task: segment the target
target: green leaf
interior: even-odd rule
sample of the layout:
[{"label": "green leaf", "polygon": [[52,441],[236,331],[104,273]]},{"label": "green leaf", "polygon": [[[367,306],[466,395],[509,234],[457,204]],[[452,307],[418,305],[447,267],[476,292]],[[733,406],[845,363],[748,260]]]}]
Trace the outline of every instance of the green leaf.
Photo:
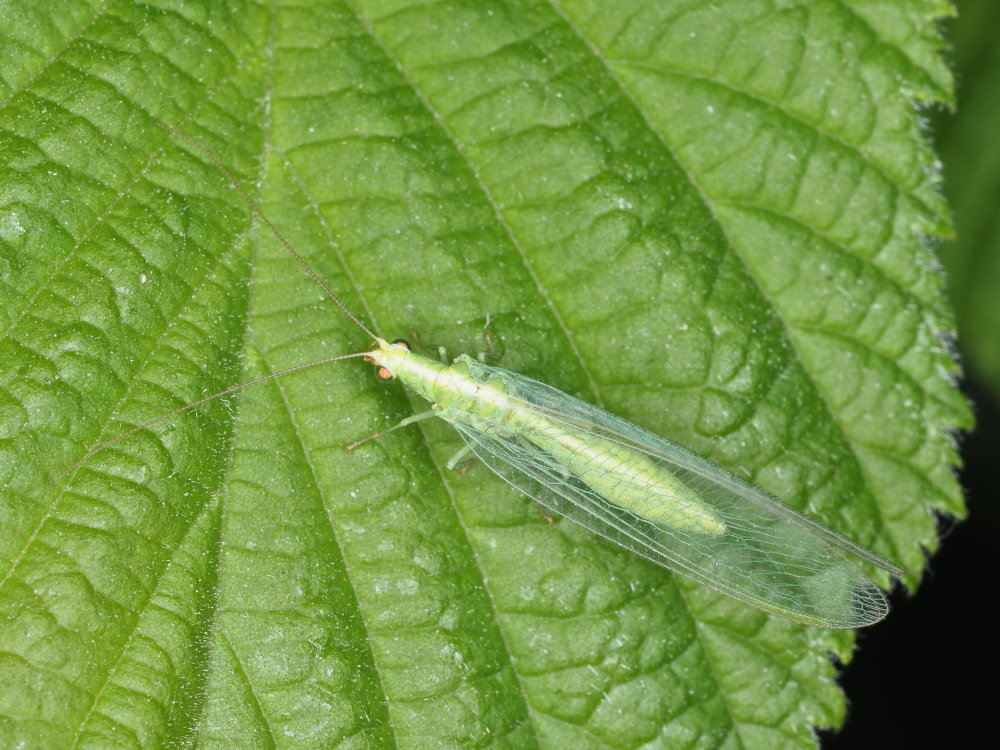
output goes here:
[{"label": "green leaf", "polygon": [[955,62],[961,83],[959,111],[949,116],[938,116],[936,124],[937,142],[946,166],[948,194],[954,205],[957,237],[943,246],[942,257],[948,272],[949,285],[972,374],[979,376],[996,394],[1000,394],[1000,350],[997,333],[1000,328],[1000,300],[996,293],[1000,280],[1000,221],[995,210],[1000,196],[1000,143],[996,139],[994,126],[1000,116],[1000,103],[996,96],[1000,81],[1000,52],[995,43],[994,31],[1000,21],[1000,5],[990,1],[967,0],[959,6],[961,13],[954,25]]},{"label": "green leaf", "polygon": [[310,369],[201,406],[120,441],[63,475],[91,450],[134,426],[241,381],[371,343],[317,290],[203,155],[154,125],[174,125],[219,156],[346,305],[389,338],[415,330],[422,344],[472,352],[494,348],[503,365],[585,398],[709,457],[907,567],[913,585],[937,539],[931,510],[963,513],[949,431],[971,423],[946,344],[954,322],[923,237],[950,229],[913,103],[951,100],[934,20],[950,8],[943,2],[620,2],[427,2],[6,4],[2,23],[0,390],[0,745],[62,748],[191,746],[358,747],[813,747],[812,726],[837,726],[845,711],[828,652],[849,658],[852,634],[800,627],[723,598],[542,513],[479,465],[462,474],[442,468],[460,442],[444,423],[424,422],[347,452],[342,447],[423,407],[355,361]]}]

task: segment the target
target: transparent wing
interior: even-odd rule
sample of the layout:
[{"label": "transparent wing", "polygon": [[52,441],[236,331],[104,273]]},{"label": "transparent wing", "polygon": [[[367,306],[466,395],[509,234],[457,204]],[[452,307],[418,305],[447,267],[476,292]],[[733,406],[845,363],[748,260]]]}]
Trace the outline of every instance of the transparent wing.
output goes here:
[{"label": "transparent wing", "polygon": [[597,491],[572,470],[530,440],[531,431],[492,430],[488,422],[460,418],[461,404],[454,404],[440,415],[450,420],[480,460],[510,484],[552,510],[646,558],[730,596],[768,611],[812,625],[849,628],[869,625],[883,618],[888,610],[882,591],[861,572],[849,554],[900,575],[901,571],[883,558],[669,441],[544,384],[519,374],[465,359],[476,382],[498,384],[524,408],[565,429],[617,443],[644,455],[684,484],[725,523],[725,532],[708,534],[650,520],[615,504],[613,490]]}]

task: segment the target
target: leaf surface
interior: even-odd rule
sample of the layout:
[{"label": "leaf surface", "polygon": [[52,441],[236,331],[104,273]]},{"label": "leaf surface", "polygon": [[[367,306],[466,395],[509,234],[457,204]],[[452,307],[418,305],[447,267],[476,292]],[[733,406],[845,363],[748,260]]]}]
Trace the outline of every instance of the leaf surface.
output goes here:
[{"label": "leaf surface", "polygon": [[415,330],[421,343],[455,353],[494,349],[502,364],[608,409],[714,460],[906,567],[914,584],[937,538],[930,510],[963,513],[949,431],[970,424],[969,410],[951,382],[959,370],[943,342],[954,323],[924,237],[950,229],[913,103],[951,100],[934,24],[945,2],[417,2],[347,3],[8,3],[0,27],[0,248],[0,438],[0,746],[70,747],[812,747],[812,727],[838,725],[845,709],[827,652],[849,658],[852,637],[781,621],[682,580],[568,524],[553,521],[479,465],[462,474],[443,470],[461,441],[443,424],[427,421],[347,452],[342,447],[424,407],[353,361],[307,370],[201,406],[117,443],[62,477],[87,452],[138,424],[246,379],[371,344],[321,294],[202,155],[154,125],[174,125],[220,157],[347,307],[389,339]]}]

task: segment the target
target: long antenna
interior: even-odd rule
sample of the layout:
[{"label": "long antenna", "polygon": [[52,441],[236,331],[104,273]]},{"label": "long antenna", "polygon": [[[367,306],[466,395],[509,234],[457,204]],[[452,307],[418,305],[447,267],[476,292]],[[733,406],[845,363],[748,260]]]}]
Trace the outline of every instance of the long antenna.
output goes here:
[{"label": "long antenna", "polygon": [[57,483],[70,474],[76,471],[92,457],[124,439],[148,428],[162,421],[197,407],[207,402],[230,394],[268,380],[324,364],[351,358],[357,358],[367,356],[366,352],[334,356],[303,364],[268,374],[237,385],[232,386],[214,394],[205,397],[145,422],[133,428],[94,448],[86,454],[56,478]]},{"label": "long antenna", "polygon": [[[332,292],[291,244],[271,222],[226,166],[211,152],[186,134],[162,122],[154,121],[155,125],[190,145],[207,158],[228,180],[256,215],[312,279],[341,310],[344,314],[374,340],[379,338]],[[363,352],[333,356],[295,366],[241,383],[195,401],[145,422],[92,449],[58,476],[56,483],[76,471],[94,456],[126,438],[165,420],[195,408],[210,401],[233,393],[268,380],[317,366],[346,359],[364,357],[368,353]]]},{"label": "long antenna", "polygon": [[289,242],[271,222],[226,166],[210,151],[188,135],[162,122],[154,121],[155,125],[182,140],[197,150],[221,171],[256,215],[329,298],[340,308],[345,315],[364,331],[375,341],[379,338],[333,293]]}]

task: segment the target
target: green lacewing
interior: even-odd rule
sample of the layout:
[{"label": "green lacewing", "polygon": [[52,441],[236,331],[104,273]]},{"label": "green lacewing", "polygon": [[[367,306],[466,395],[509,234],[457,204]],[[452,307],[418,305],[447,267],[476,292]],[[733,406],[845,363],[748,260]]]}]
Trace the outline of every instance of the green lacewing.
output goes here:
[{"label": "green lacewing", "polygon": [[398,379],[433,405],[431,410],[403,420],[399,427],[433,415],[453,425],[467,446],[448,463],[450,469],[469,451],[503,479],[544,506],[631,551],[720,592],[774,614],[808,624],[837,628],[861,627],[881,620],[889,612],[883,593],[851,559],[855,557],[900,576],[901,572],[894,564],[676,444],[543,383],[463,355],[448,365],[412,352],[404,341],[389,343],[376,336],[375,347],[365,357],[379,368],[380,377]]},{"label": "green lacewing", "polygon": [[882,557],[717,466],[666,439],[538,381],[462,354],[450,364],[414,352],[402,339],[390,343],[367,328],[318,277],[216,157],[183,133],[161,126],[194,147],[221,170],[268,229],[340,309],[374,341],[371,351],[330,357],[235,386],[148,422],[95,449],[71,468],[71,472],[100,450],[150,425],[210,400],[265,380],[331,361],[361,356],[376,367],[381,380],[398,380],[431,403],[431,409],[403,420],[391,430],[435,416],[454,426],[466,445],[447,465],[452,469],[470,452],[508,483],[552,511],[668,569],[761,610],[807,624],[832,628],[855,628],[879,622],[889,611],[883,591],[860,570],[859,560],[901,577],[902,570]]}]

